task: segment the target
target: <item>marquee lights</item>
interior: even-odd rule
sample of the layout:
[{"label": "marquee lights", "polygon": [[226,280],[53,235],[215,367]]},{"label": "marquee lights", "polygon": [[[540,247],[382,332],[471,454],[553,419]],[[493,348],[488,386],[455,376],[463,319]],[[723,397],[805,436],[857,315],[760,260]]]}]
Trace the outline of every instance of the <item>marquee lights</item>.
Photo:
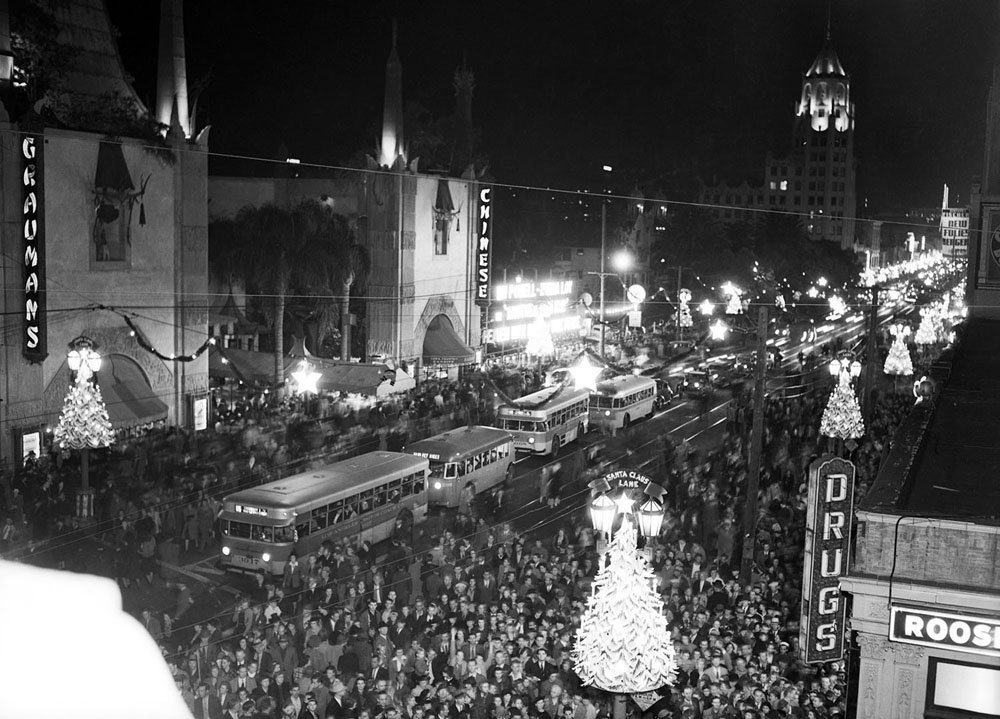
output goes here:
[{"label": "marquee lights", "polygon": [[489,302],[489,293],[491,269],[491,229],[492,225],[491,212],[491,187],[482,187],[479,192],[479,216],[476,252],[476,269],[475,273],[476,293],[475,299],[477,304],[486,306]]},{"label": "marquee lights", "polygon": [[45,324],[44,267],[41,152],[40,135],[25,135],[21,141],[22,183],[23,198],[22,217],[24,248],[24,281],[25,295],[24,302],[25,318],[23,355],[31,362],[42,362],[47,356]]}]

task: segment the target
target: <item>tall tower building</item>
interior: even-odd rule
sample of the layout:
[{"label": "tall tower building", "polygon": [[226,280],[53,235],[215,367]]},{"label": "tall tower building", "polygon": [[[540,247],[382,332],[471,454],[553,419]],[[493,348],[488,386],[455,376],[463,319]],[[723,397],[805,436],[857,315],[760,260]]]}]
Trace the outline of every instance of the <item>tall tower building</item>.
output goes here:
[{"label": "tall tower building", "polygon": [[800,214],[806,229],[813,239],[838,242],[844,250],[854,247],[856,206],[854,140],[854,106],[850,94],[850,76],[844,69],[833,47],[828,23],[823,47],[803,76],[800,95],[794,106],[795,115],[792,153],[782,158],[769,157],[765,160],[763,188],[744,184],[734,188],[725,184],[701,188],[700,199],[704,203],[716,206],[714,212],[724,222],[751,218],[753,214],[739,208],[768,208]]}]

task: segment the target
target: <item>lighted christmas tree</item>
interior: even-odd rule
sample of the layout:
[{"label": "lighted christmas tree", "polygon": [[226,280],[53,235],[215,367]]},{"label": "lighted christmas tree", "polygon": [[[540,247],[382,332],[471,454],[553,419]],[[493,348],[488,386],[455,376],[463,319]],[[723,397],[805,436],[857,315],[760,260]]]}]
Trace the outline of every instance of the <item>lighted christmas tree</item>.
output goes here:
[{"label": "lighted christmas tree", "polygon": [[636,552],[636,530],[626,515],[611,544],[608,563],[600,568],[593,584],[593,593],[588,599],[572,654],[575,670],[584,683],[610,692],[631,693],[651,691],[673,682],[676,674],[675,653],[664,615],[662,600],[656,591],[656,581],[644,558]]},{"label": "lighted christmas tree", "polygon": [[726,314],[735,315],[739,314],[743,311],[743,307],[740,295],[735,293],[729,297],[726,308]]},{"label": "lighted christmas tree", "polygon": [[54,437],[61,447],[68,449],[78,449],[106,447],[112,443],[114,436],[109,417],[100,389],[96,382],[91,382],[85,371],[80,371],[66,396],[60,418],[54,433]]},{"label": "lighted christmas tree", "polygon": [[849,372],[845,371],[840,374],[839,381],[830,398],[821,420],[820,433],[826,437],[845,439],[853,439],[861,437],[864,432],[864,424],[857,398],[851,385]]},{"label": "lighted christmas tree", "polygon": [[895,339],[891,346],[884,365],[884,372],[888,375],[898,375],[907,376],[913,374],[913,368],[911,356],[905,342],[905,336],[909,333],[901,331],[895,334]]},{"label": "lighted christmas tree", "polygon": [[914,341],[919,345],[930,345],[936,343],[936,336],[933,319],[930,313],[925,310],[921,312],[922,318],[914,337]]},{"label": "lighted christmas tree", "polygon": [[679,310],[679,326],[683,328],[688,328],[693,326],[693,320],[690,308],[687,303],[682,303]]}]

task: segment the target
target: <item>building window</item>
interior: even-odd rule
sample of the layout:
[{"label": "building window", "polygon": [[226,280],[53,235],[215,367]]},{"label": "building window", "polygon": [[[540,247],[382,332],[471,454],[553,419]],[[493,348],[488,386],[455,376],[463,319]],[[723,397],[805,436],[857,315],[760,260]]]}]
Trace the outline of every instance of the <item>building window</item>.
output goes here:
[{"label": "building window", "polygon": [[788,189],[788,181],[786,180],[781,180],[779,184],[779,189],[782,191],[787,191]]},{"label": "building window", "polygon": [[769,182],[769,189],[772,190],[776,190],[777,188],[777,182],[773,180]]},{"label": "building window", "polygon": [[446,255],[448,252],[448,243],[450,227],[450,218],[446,217],[439,217],[435,220],[434,251],[434,255]]}]

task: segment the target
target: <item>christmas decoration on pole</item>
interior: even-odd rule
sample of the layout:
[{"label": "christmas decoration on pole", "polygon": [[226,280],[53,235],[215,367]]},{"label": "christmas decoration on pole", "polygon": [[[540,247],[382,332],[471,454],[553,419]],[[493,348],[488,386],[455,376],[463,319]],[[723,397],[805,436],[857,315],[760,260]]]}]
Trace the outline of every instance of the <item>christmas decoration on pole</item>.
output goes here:
[{"label": "christmas decoration on pole", "polygon": [[838,377],[837,385],[822,416],[820,430],[821,434],[828,437],[849,440],[861,437],[864,432],[864,424],[858,401],[851,383],[852,376],[857,377],[860,373],[860,364],[856,361],[847,366],[845,361],[835,359],[830,365],[831,373]]},{"label": "christmas decoration on pole", "polygon": [[585,684],[614,693],[634,693],[651,691],[673,682],[676,675],[676,659],[670,633],[666,625],[662,600],[656,591],[656,580],[645,559],[636,550],[636,530],[628,516],[624,516],[611,544],[608,562],[598,570],[572,653],[575,670]]},{"label": "christmas decoration on pole", "polygon": [[921,317],[921,321],[914,336],[914,340],[917,345],[924,346],[930,345],[936,342],[936,336],[934,322],[929,308],[925,308],[920,311]]},{"label": "christmas decoration on pole", "polygon": [[62,448],[82,450],[109,446],[114,441],[114,433],[100,387],[93,378],[101,363],[100,355],[96,351],[96,344],[87,338],[79,338],[73,342],[67,361],[71,370],[75,375],[65,399],[61,415],[54,433],[55,440]]},{"label": "christmas decoration on pole", "polygon": [[296,390],[298,394],[305,394],[309,393],[314,394],[318,394],[318,382],[322,375],[320,372],[315,371],[312,364],[307,359],[302,359],[299,364],[298,369],[291,374],[296,383]]},{"label": "christmas decoration on pole", "polygon": [[728,298],[725,313],[728,315],[737,315],[743,312],[743,304],[741,296],[741,290],[732,283],[728,282],[721,286],[722,293]]},{"label": "christmas decoration on pole", "polygon": [[689,304],[692,298],[690,290],[683,288],[678,292],[679,305],[678,309],[679,315],[679,326],[682,328],[688,328],[693,326],[693,320]]},{"label": "christmas decoration on pole", "polygon": [[905,339],[910,333],[910,327],[903,325],[894,325],[890,328],[890,332],[895,338],[891,346],[884,365],[884,374],[898,376],[908,376],[913,374],[912,360]]}]

